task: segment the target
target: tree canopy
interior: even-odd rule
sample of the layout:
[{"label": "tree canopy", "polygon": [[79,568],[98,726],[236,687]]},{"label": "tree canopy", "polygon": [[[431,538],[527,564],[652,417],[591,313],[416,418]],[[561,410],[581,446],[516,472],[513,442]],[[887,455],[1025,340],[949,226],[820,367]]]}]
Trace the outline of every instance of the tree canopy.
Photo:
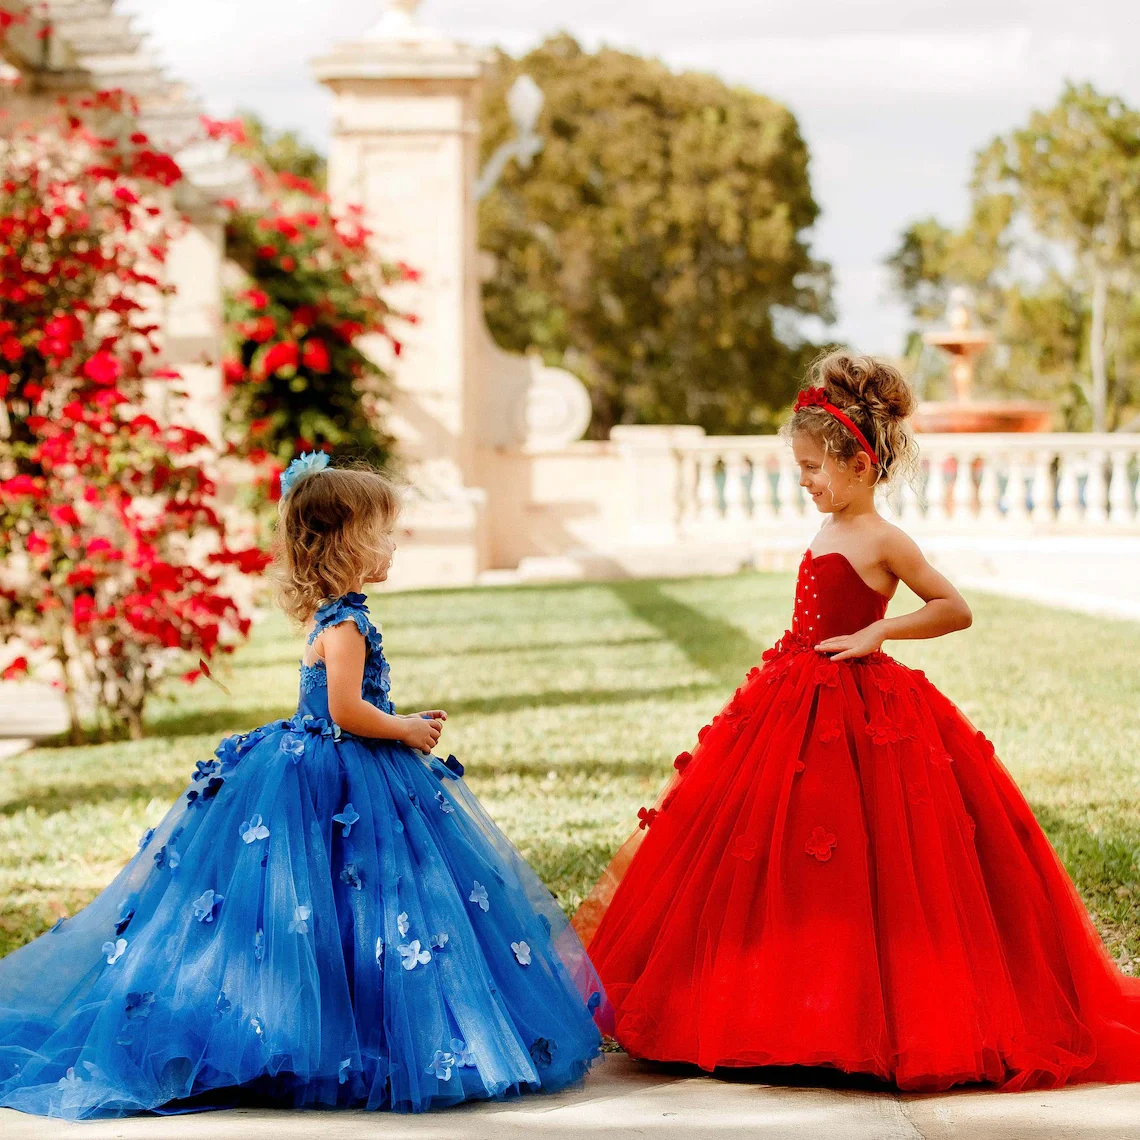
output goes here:
[{"label": "tree canopy", "polygon": [[941,316],[950,286],[964,284],[974,289],[981,319],[992,326],[1003,349],[987,362],[983,376],[993,387],[1048,398],[1061,407],[1070,426],[1117,427],[1140,406],[1140,305],[1135,298],[1140,262],[1140,114],[1116,97],[1101,94],[1089,86],[1067,86],[1053,108],[1032,113],[1026,125],[995,139],[976,156],[971,188],[971,215],[957,232],[931,217],[909,225],[888,261],[897,290],[920,326]]},{"label": "tree canopy", "polygon": [[495,273],[485,285],[485,312],[494,337],[509,350],[539,349],[548,360],[577,372],[590,390],[595,415],[590,433],[601,438],[620,423],[699,423],[714,432],[768,431],[794,392],[806,358],[817,350],[799,334],[803,316],[831,318],[830,267],[812,255],[807,233],[820,213],[809,184],[809,153],[791,111],[762,95],[702,74],[673,72],[657,61],[609,49],[587,54],[569,35],[549,40],[518,60],[500,53],[486,85],[482,112],[484,161],[514,130],[504,100],[511,83],[524,71],[540,85],[546,98],[539,126],[545,147],[528,170],[513,163],[480,207],[480,243],[496,257]]}]

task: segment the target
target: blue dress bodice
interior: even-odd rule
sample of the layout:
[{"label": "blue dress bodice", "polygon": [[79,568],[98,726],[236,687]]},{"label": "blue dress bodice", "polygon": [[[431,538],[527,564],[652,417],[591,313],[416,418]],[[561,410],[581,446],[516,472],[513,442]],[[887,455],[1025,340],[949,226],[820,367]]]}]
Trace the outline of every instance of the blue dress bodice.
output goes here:
[{"label": "blue dress bodice", "polygon": [[[324,630],[348,622],[354,623],[366,641],[366,658],[361,694],[364,700],[387,713],[392,713],[396,710],[390,698],[390,669],[383,652],[382,636],[370,620],[365,594],[349,593],[326,603],[315,614],[316,623],[307,643],[311,645]],[[312,665],[300,664],[300,681],[299,714],[329,721],[327,670],[323,661],[319,660]]]}]

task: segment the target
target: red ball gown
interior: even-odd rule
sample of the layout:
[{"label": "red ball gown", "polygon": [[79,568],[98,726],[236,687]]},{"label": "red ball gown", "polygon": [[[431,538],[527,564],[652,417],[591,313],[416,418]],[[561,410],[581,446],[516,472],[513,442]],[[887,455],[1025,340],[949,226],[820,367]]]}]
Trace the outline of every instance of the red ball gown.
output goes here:
[{"label": "red ball gown", "polygon": [[1140,1081],[1140,983],[1116,969],[1067,874],[989,741],[924,675],[881,653],[837,663],[811,648],[823,639],[856,631],[883,617],[888,600],[866,584],[842,555],[807,553],[801,563],[793,625],[676,765],[678,771],[574,918],[614,1006],[616,1039],[635,1057],[701,1066],[826,1066],[874,1076],[907,1090],[939,1090],[962,1082],[985,1082],[1012,1090],[1086,1081]]}]

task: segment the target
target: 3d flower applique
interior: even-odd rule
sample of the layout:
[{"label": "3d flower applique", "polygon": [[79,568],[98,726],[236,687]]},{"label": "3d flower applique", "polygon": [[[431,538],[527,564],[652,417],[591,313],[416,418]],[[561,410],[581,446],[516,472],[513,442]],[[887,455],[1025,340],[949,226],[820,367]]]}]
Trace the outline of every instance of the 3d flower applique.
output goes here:
[{"label": "3d flower applique", "polygon": [[737,834],[730,848],[730,855],[745,861],[751,861],[757,852],[758,846],[757,841],[744,835]]},{"label": "3d flower applique", "polygon": [[345,864],[340,873],[340,880],[353,889],[358,891],[362,889],[362,882],[358,867],[355,862],[349,862]]},{"label": "3d flower applique", "polygon": [[450,1051],[453,1055],[455,1063],[458,1067],[476,1067],[475,1053],[469,1049],[465,1041],[461,1039],[451,1039],[450,1046]]},{"label": "3d flower applique", "polygon": [[713,726],[711,723],[702,727],[697,733],[698,742],[702,742],[711,730]]},{"label": "3d flower applique", "polygon": [[948,768],[953,762],[953,756],[939,743],[933,743],[929,745],[928,753],[931,764],[936,767],[942,769]]},{"label": "3d flower applique", "polygon": [[138,842],[138,848],[140,851],[146,848],[155,833],[155,829],[152,827],[145,830]]},{"label": "3d flower applique", "polygon": [[979,747],[988,759],[994,759],[996,755],[996,749],[993,743],[986,737],[985,733],[979,730],[976,733],[975,739]]},{"label": "3d flower applique", "polygon": [[401,957],[401,966],[407,971],[414,970],[417,965],[430,963],[432,956],[429,950],[421,948],[421,942],[417,939],[407,943],[398,944],[396,948]]},{"label": "3d flower applique", "polygon": [[114,965],[126,952],[128,945],[128,941],[121,937],[115,940],[109,940],[103,943],[101,951],[108,965]]},{"label": "3d flower applique", "polygon": [[256,1036],[261,1037],[264,1031],[260,1020],[256,1016],[250,1018],[250,1025]]},{"label": "3d flower applique", "polygon": [[486,912],[490,910],[489,898],[487,890],[478,880],[475,880],[469,897],[469,901],[476,904],[482,911]]},{"label": "3d flower applique", "polygon": [[303,737],[292,733],[288,733],[283,736],[279,745],[279,752],[291,758],[294,763],[298,763],[305,751],[305,745]]},{"label": "3d flower applique", "polygon": [[593,991],[590,996],[587,1002],[587,1010],[592,1014],[601,1006],[602,996],[599,991]]},{"label": "3d flower applique", "polygon": [[464,767],[457,759],[454,755],[449,755],[443,762],[446,768],[457,777],[462,777],[465,771]]},{"label": "3d flower applique", "polygon": [[69,1067],[66,1071],[65,1076],[58,1080],[56,1087],[62,1090],[67,1091],[76,1087],[81,1083],[81,1079],[76,1073],[74,1067]]},{"label": "3d flower applique", "polygon": [[254,940],[254,950],[255,960],[262,961],[264,954],[264,930],[259,928],[255,933]]},{"label": "3d flower applique", "polygon": [[207,779],[216,773],[219,767],[219,762],[215,759],[203,761],[198,761],[192,778],[192,782],[200,782]]},{"label": "3d flower applique", "polygon": [[684,772],[693,759],[692,755],[689,751],[684,751],[677,756],[674,761],[674,768],[679,772]]},{"label": "3d flower applique", "polygon": [[217,1017],[222,1017],[232,1009],[232,1004],[223,990],[219,995],[215,1004],[214,1013]]},{"label": "3d flower applique", "polygon": [[125,1005],[125,1012],[128,1020],[144,1019],[149,1017],[156,998],[155,992],[150,991],[142,992],[132,991],[127,994]]},{"label": "3d flower applique", "polygon": [[351,1058],[346,1058],[341,1061],[338,1067],[338,1083],[343,1085],[349,1080],[351,1065]]},{"label": "3d flower applique", "polygon": [[797,757],[793,764],[793,774],[799,774],[806,770],[806,764],[802,757]]},{"label": "3d flower applique", "polygon": [[58,932],[62,927],[66,920],[66,916],[60,916],[50,929],[49,933],[53,934]]},{"label": "3d flower applique", "polygon": [[658,814],[657,808],[645,808],[644,806],[638,809],[637,817],[639,821],[639,829],[644,830],[648,828],[652,825]]},{"label": "3d flower applique", "polygon": [[268,838],[270,834],[268,827],[264,825],[263,818],[259,813],[241,825],[241,837],[246,844],[251,844],[259,840]]},{"label": "3d flower applique", "polygon": [[871,671],[871,680],[878,690],[885,695],[889,695],[897,693],[899,689],[899,678],[893,669],[878,668]]},{"label": "3d flower applique", "polygon": [[449,942],[449,935],[445,932],[441,932],[431,936],[430,940],[430,944],[433,949],[440,951],[445,949]]},{"label": "3d flower applique", "polygon": [[300,904],[295,907],[294,915],[288,927],[289,933],[305,934],[309,932],[309,920],[312,914],[311,906],[306,904]]},{"label": "3d flower applique", "polygon": [[397,925],[398,931],[401,937],[406,936],[410,928],[408,912],[400,912],[397,917]]},{"label": "3d flower applique", "polygon": [[383,968],[383,960],[385,943],[383,937],[378,936],[375,945],[375,959],[378,967]]},{"label": "3d flower applique", "polygon": [[426,1072],[435,1076],[438,1080],[446,1082],[450,1081],[455,1061],[455,1057],[450,1051],[436,1050],[432,1060],[427,1067]]},{"label": "3d flower applique", "polygon": [[360,815],[356,812],[352,803],[348,802],[340,813],[333,816],[333,821],[342,825],[342,836],[348,837],[354,824],[360,820]]},{"label": "3d flower applique", "polygon": [[810,837],[805,845],[805,852],[822,863],[831,859],[833,850],[837,845],[837,837],[822,826],[815,826],[812,831]]},{"label": "3d flower applique", "polygon": [[535,1063],[544,1067],[548,1067],[552,1064],[555,1045],[552,1040],[542,1037],[537,1037],[531,1045],[529,1051],[531,1056]]},{"label": "3d flower applique", "polygon": [[817,739],[820,743],[829,744],[838,740],[842,734],[842,728],[839,722],[834,720],[830,720],[820,724],[817,734]]},{"label": "3d flower applique", "polygon": [[217,893],[212,889],[206,889],[192,904],[192,914],[200,923],[211,923],[215,917],[224,899],[223,895]]},{"label": "3d flower applique", "polygon": [[526,941],[511,942],[511,948],[519,964],[524,967],[531,965],[531,949]]},{"label": "3d flower applique", "polygon": [[840,664],[827,657],[821,657],[814,671],[813,680],[816,685],[827,687],[833,687],[838,683],[840,668]]},{"label": "3d flower applique", "polygon": [[885,746],[895,745],[900,741],[901,735],[898,726],[891,722],[884,721],[868,724],[866,728],[867,734],[876,745]]},{"label": "3d flower applique", "polygon": [[438,803],[443,814],[452,814],[454,810],[451,804],[441,790],[435,793],[435,799]]}]

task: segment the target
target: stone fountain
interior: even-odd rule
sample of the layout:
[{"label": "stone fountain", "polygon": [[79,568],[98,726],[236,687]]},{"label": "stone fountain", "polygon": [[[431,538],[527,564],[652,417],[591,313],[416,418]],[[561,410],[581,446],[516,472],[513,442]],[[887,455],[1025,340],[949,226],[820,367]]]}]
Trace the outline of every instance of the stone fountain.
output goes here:
[{"label": "stone fountain", "polygon": [[952,400],[921,403],[912,421],[915,430],[922,432],[1041,432],[1050,430],[1053,410],[1049,404],[1020,400],[975,400],[972,393],[978,357],[995,341],[991,333],[976,326],[972,319],[970,290],[959,287],[952,290],[949,299],[949,328],[927,332],[924,336],[925,343],[940,349],[950,356],[950,375],[954,396]]}]

